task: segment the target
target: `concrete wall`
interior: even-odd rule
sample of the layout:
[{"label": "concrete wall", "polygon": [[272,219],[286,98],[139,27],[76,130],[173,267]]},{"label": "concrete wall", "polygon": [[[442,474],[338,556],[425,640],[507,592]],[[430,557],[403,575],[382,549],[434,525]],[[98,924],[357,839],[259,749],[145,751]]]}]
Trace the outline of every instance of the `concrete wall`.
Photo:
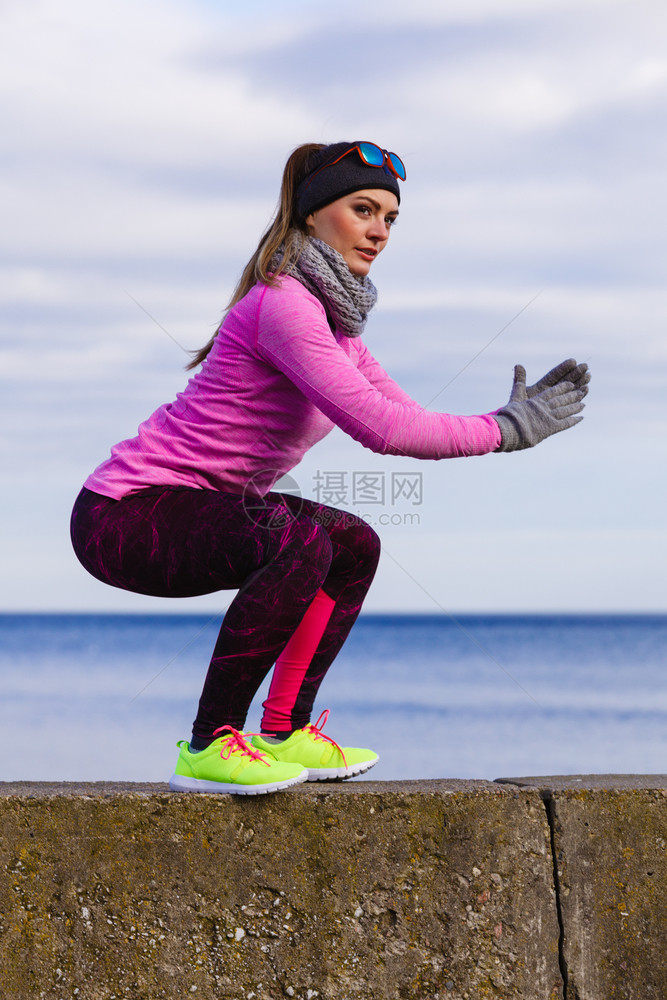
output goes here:
[{"label": "concrete wall", "polygon": [[567,1000],[667,1000],[667,776],[616,776],[510,779],[515,786],[541,788],[551,828],[555,862],[555,883],[562,931],[561,950]]},{"label": "concrete wall", "polygon": [[249,798],[170,794],[164,785],[0,783],[0,999],[9,1000],[40,998],[262,1000],[290,997],[306,1000],[392,1000],[396,998],[534,1000],[664,1000],[667,996],[667,778],[503,779],[497,783],[479,781],[363,782],[301,786],[282,794]]}]

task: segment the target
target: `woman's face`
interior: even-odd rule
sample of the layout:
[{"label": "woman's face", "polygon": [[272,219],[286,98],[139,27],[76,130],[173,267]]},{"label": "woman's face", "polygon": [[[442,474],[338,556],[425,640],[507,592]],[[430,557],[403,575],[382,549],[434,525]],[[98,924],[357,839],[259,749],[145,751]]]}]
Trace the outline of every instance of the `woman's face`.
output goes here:
[{"label": "woman's face", "polygon": [[321,240],[339,252],[344,258],[352,273],[358,276],[367,275],[374,260],[387,244],[390,230],[398,215],[398,201],[394,193],[381,189],[365,189],[342,197],[309,215],[306,220],[309,235]]}]

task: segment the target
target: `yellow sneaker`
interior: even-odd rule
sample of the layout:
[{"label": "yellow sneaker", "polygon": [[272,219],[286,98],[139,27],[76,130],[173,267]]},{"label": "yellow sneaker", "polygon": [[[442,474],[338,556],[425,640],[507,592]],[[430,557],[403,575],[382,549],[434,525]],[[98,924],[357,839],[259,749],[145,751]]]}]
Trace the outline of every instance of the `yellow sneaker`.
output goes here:
[{"label": "yellow sneaker", "polygon": [[272,755],[268,755],[250,744],[242,733],[226,725],[215,732],[223,734],[205,749],[196,753],[190,753],[188,741],[179,741],[180,752],[175,770],[169,782],[171,790],[181,792],[199,792],[253,795],[278,791],[307,780],[308,771],[300,764],[279,761]]},{"label": "yellow sneaker", "polygon": [[338,780],[352,777],[365,772],[378,762],[379,756],[370,749],[347,747],[341,748],[335,741],[321,732],[329,716],[329,710],[324,710],[314,725],[309,723],[282,742],[276,743],[269,742],[259,734],[252,734],[252,745],[264,753],[272,755],[276,761],[300,765],[307,768],[307,781]]}]

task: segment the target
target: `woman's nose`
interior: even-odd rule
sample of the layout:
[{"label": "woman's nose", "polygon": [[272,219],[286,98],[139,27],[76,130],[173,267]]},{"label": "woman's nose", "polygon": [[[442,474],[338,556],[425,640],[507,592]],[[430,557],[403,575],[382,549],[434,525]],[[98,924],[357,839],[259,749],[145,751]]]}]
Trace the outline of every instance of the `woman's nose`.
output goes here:
[{"label": "woman's nose", "polygon": [[390,228],[389,224],[383,219],[375,218],[372,222],[367,233],[368,237],[382,240],[388,239]]}]

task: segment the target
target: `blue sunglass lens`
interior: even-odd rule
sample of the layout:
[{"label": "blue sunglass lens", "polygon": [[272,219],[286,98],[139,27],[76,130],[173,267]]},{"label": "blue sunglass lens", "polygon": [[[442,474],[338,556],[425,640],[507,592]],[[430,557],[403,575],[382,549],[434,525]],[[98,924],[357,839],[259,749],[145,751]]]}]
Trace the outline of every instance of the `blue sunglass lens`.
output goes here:
[{"label": "blue sunglass lens", "polygon": [[362,157],[368,165],[381,167],[384,163],[384,153],[379,147],[371,143],[361,142],[358,147]]},{"label": "blue sunglass lens", "polygon": [[406,179],[406,172],[404,164],[398,156],[394,153],[388,153],[388,157],[399,179],[404,180]]}]

